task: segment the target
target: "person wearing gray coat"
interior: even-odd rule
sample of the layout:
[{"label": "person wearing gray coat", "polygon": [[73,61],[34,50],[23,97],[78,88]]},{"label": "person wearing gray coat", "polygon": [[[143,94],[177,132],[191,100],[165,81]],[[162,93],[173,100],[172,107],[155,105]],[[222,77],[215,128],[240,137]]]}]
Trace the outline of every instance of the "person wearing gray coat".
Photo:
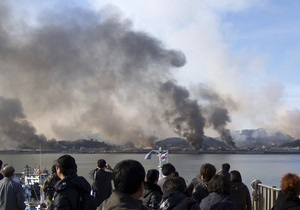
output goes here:
[{"label": "person wearing gray coat", "polygon": [[4,177],[0,182],[0,210],[9,210],[7,209],[16,210],[24,210],[26,207],[25,202],[24,204],[25,198],[23,193],[23,189],[21,185],[21,184],[13,180],[15,169],[11,166],[7,165],[2,170]]}]

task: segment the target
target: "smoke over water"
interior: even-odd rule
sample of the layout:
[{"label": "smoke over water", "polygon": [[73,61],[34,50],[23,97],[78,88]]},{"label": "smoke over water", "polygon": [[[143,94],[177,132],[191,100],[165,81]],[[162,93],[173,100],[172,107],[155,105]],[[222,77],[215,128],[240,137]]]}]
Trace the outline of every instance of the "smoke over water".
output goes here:
[{"label": "smoke over water", "polygon": [[234,143],[226,126],[230,119],[228,110],[212,91],[207,89],[201,93],[201,100],[193,99],[187,89],[177,84],[172,73],[173,69],[184,66],[186,62],[185,54],[176,50],[166,48],[159,40],[144,32],[133,30],[131,21],[124,19],[113,10],[96,12],[77,9],[65,9],[54,13],[45,12],[39,16],[34,24],[26,24],[13,16],[13,10],[0,2],[0,66],[0,134],[3,147],[24,147],[32,145],[33,141],[49,141],[49,138],[64,139],[95,138],[114,143],[132,143],[136,145],[151,146],[157,137],[162,138],[171,136],[175,134],[186,138],[192,147],[200,149],[205,127],[211,127],[218,131],[223,140],[230,146],[234,147]]}]

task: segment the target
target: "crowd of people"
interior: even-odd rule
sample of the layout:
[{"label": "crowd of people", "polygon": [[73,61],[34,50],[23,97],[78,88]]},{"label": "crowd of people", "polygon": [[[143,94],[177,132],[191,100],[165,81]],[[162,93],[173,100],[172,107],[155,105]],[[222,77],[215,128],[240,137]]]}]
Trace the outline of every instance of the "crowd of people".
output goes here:
[{"label": "crowd of people", "polygon": [[[174,165],[170,163],[163,164],[161,169],[162,175],[161,179],[158,169],[151,169],[146,172],[140,162],[130,159],[121,161],[113,168],[103,159],[97,160],[97,167],[90,172],[90,177],[92,180],[92,185],[83,177],[77,175],[77,165],[75,159],[69,155],[62,155],[53,166],[51,174],[44,183],[42,187],[47,203],[47,209],[52,210],[77,210],[81,209],[98,210],[122,209],[141,210],[210,210],[252,210],[250,193],[247,187],[242,181],[242,177],[240,172],[236,170],[230,170],[230,165],[227,163],[222,164],[222,168],[218,171],[214,165],[207,163],[201,165],[199,172],[191,182],[187,184],[186,180],[178,174]],[[0,210],[8,209],[25,210],[24,200],[25,201],[24,193],[21,184],[13,180],[14,172],[14,167],[7,165],[1,170],[0,179]],[[300,209],[300,179],[298,175],[290,173],[286,173],[282,178],[281,183],[281,190],[272,210],[295,209]],[[2,168],[2,162],[0,159],[0,168]]]}]

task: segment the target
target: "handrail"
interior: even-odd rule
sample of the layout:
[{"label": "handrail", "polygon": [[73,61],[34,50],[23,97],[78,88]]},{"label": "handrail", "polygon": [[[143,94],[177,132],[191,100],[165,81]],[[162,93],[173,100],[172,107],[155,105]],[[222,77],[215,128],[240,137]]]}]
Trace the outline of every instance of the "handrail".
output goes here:
[{"label": "handrail", "polygon": [[259,180],[253,180],[251,184],[252,188],[253,208],[253,210],[269,210],[273,207],[279,193],[279,191],[282,189],[275,187],[277,186],[269,186],[262,184],[263,183]]}]

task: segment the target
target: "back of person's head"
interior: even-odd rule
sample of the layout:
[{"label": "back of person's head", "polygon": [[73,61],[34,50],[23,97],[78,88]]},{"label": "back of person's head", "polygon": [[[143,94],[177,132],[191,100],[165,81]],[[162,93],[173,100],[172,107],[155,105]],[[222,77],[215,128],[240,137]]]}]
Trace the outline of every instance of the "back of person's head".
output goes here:
[{"label": "back of person's head", "polygon": [[56,173],[56,167],[59,165],[55,164],[51,167],[51,171],[53,173],[51,174]]},{"label": "back of person's head", "polygon": [[240,172],[236,170],[232,170],[230,173],[230,181],[233,183],[242,182],[242,178]]},{"label": "back of person's head", "polygon": [[207,181],[211,180],[212,177],[216,174],[216,170],[215,166],[209,163],[205,163],[207,164],[203,164],[200,168],[200,176],[204,176],[203,177],[204,180],[202,181]]},{"label": "back of person's head", "polygon": [[130,195],[133,194],[138,191],[145,178],[145,170],[141,163],[135,160],[123,160],[116,165],[113,170],[113,177],[114,185],[116,190]]},{"label": "back of person's head", "polygon": [[12,166],[8,165],[7,165],[3,168],[2,172],[4,177],[12,177],[14,174],[15,170]]},{"label": "back of person's head", "polygon": [[229,172],[230,168],[230,164],[226,163],[222,164],[222,171],[227,172]]},{"label": "back of person's head", "polygon": [[286,193],[288,197],[293,198],[291,197],[298,196],[300,192],[300,179],[298,175],[296,174],[290,173],[286,173],[282,178],[281,183],[281,187],[282,191]]},{"label": "back of person's head", "polygon": [[99,159],[97,162],[97,166],[100,168],[104,168],[106,165],[106,161],[103,159]]},{"label": "back of person's head", "polygon": [[0,170],[2,168],[3,162],[4,161],[0,160]]},{"label": "back of person's head", "polygon": [[209,181],[208,186],[208,192],[215,192],[219,194],[229,194],[230,190],[230,183],[228,179],[225,176],[217,174],[212,177],[213,178]]},{"label": "back of person's head", "polygon": [[173,177],[169,179],[166,180],[163,185],[163,192],[165,193],[174,191],[178,191],[184,193],[186,190],[187,186],[185,181],[183,177],[177,176],[179,177]]},{"label": "back of person's head", "polygon": [[147,173],[146,178],[147,182],[152,183],[154,183],[158,181],[159,177],[159,171],[156,169],[151,169],[147,171]]},{"label": "back of person's head", "polygon": [[172,174],[173,172],[174,174],[176,170],[174,166],[170,163],[165,163],[167,164],[162,165],[162,173],[164,176],[168,176]]},{"label": "back of person's head", "polygon": [[66,176],[73,175],[77,173],[77,165],[74,158],[72,156],[68,155],[62,155],[57,161],[57,167],[59,167],[63,175]]}]

